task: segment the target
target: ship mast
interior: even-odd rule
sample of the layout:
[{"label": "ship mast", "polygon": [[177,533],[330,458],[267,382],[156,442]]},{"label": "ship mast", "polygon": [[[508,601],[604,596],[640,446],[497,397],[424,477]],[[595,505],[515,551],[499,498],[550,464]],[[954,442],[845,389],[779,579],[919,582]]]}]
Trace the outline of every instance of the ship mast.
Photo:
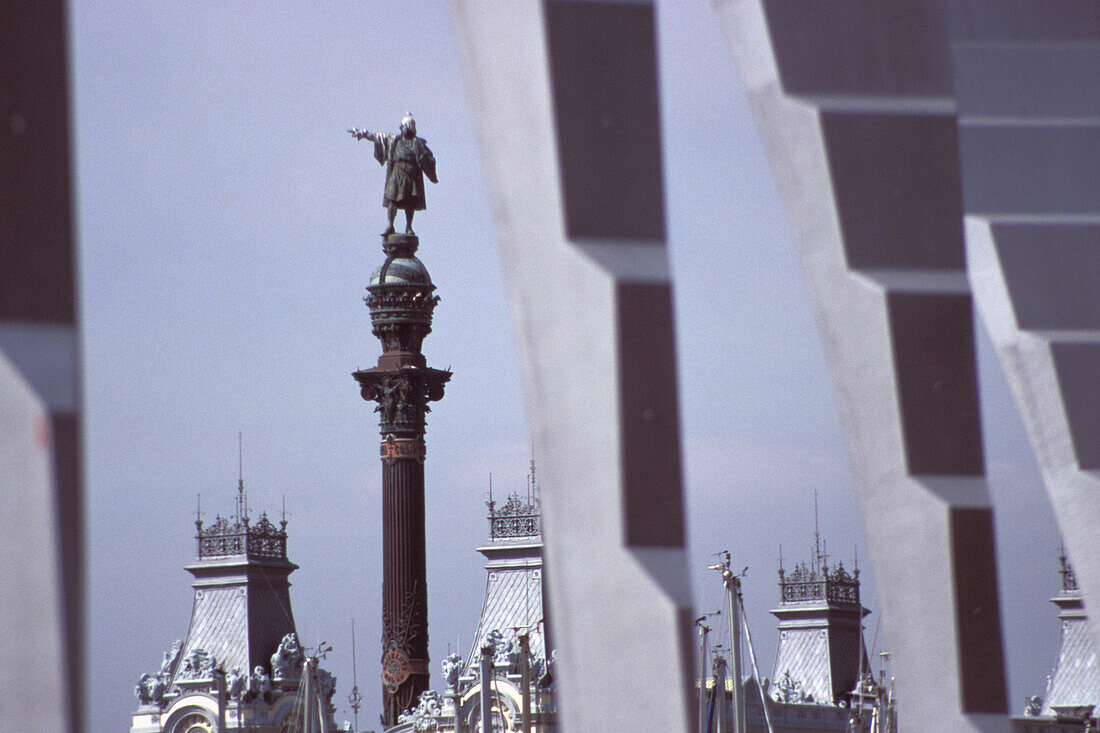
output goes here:
[{"label": "ship mast", "polygon": [[730,552],[721,552],[722,562],[708,567],[721,573],[725,587],[726,605],[729,615],[729,630],[731,646],[732,709],[732,733],[745,733],[745,713],[743,684],[741,666],[741,627],[740,576],[733,574],[730,568]]}]

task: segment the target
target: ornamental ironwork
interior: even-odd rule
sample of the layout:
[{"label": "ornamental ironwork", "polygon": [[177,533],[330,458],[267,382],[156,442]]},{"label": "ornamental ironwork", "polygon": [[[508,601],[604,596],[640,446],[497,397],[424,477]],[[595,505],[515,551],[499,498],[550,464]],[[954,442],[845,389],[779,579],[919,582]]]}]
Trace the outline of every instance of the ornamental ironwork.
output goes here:
[{"label": "ornamental ironwork", "polygon": [[487,504],[489,509],[490,535],[491,540],[503,539],[537,537],[541,536],[541,514],[538,500],[521,498],[518,494],[512,494],[500,508],[496,508],[496,503],[490,500]]},{"label": "ornamental ironwork", "polygon": [[218,557],[241,556],[258,559],[287,559],[286,543],[287,537],[285,518],[277,527],[264,513],[253,526],[247,517],[232,522],[228,519],[219,515],[211,525],[204,527],[201,520],[196,522],[197,529],[198,553],[200,559]]},{"label": "ornamental ironwork", "polygon": [[425,414],[431,411],[427,403],[442,399],[445,385],[452,375],[449,371],[425,368],[401,372],[397,372],[377,369],[363,370],[353,373],[359,382],[363,399],[378,402],[374,411],[380,413],[380,431],[383,436],[394,434],[398,437],[422,436],[425,428]]},{"label": "ornamental ironwork", "polygon": [[804,563],[797,566],[787,574],[781,567],[780,571],[781,603],[796,603],[821,601],[837,604],[860,604],[859,592],[858,569],[851,575],[839,564],[831,569],[827,567],[811,568]]},{"label": "ornamental ironwork", "polygon": [[1062,590],[1065,592],[1077,591],[1078,589],[1075,572],[1068,558],[1064,554],[1060,556],[1061,568],[1060,572],[1062,576]]}]

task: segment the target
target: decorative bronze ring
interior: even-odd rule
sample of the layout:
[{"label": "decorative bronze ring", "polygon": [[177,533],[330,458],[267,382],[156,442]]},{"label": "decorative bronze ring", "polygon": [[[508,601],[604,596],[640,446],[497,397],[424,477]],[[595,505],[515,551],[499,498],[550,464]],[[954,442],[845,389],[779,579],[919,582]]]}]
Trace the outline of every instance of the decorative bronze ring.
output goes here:
[{"label": "decorative bronze ring", "polygon": [[380,454],[383,461],[390,462],[400,458],[408,458],[423,461],[425,457],[424,441],[418,439],[410,440],[395,440],[391,434],[380,443]]},{"label": "decorative bronze ring", "polygon": [[381,660],[382,666],[381,677],[391,694],[410,676],[410,660],[405,653],[397,649],[390,649],[385,652]]}]

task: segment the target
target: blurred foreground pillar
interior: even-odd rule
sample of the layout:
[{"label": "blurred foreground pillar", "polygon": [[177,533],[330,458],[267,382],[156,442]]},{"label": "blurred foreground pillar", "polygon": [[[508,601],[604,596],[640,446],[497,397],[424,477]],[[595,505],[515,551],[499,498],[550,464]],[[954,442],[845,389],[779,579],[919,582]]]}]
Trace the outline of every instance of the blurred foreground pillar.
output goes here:
[{"label": "blurred foreground pillar", "polygon": [[[1022,415],[1088,609],[1100,609],[1100,403],[1100,9],[1093,3],[968,2],[950,3],[952,59],[958,105],[968,259],[975,296]],[[1100,643],[1100,613],[1089,612],[1094,638]]]},{"label": "blurred foreground pillar", "polygon": [[0,527],[0,673],[0,731],[82,731],[82,534],[75,275],[71,206],[66,24],[65,6],[56,0],[6,4],[0,26],[0,178]]},{"label": "blurred foreground pillar", "polygon": [[679,731],[689,728],[692,663],[690,593],[686,557],[670,287],[665,239],[653,8],[649,2],[452,0],[453,14],[481,143],[519,345],[529,418],[542,474],[544,533],[552,631],[557,649],[562,729],[572,733],[605,729]]},{"label": "blurred foreground pillar", "polygon": [[965,266],[960,175],[946,8],[939,3],[803,2],[796,0],[717,0],[718,21],[729,38],[773,170],[809,284],[849,446],[884,625],[891,641],[902,730],[1007,731],[1005,672],[997,588],[992,515],[984,473],[974,347],[972,307]]}]

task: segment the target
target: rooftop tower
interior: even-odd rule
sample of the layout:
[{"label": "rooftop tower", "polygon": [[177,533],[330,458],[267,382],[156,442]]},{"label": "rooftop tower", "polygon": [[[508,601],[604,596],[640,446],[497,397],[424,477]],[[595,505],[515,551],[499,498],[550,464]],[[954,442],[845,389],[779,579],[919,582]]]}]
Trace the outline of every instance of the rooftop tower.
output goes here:
[{"label": "rooftop tower", "polygon": [[197,560],[185,568],[194,576],[194,605],[186,639],[174,643],[164,655],[159,671],[142,675],[135,689],[141,707],[133,716],[131,733],[192,733],[245,730],[255,733],[275,733],[286,730],[307,730],[300,703],[306,673],[320,689],[320,715],[334,725],[332,701],[336,678],[324,670],[305,667],[306,655],[299,642],[291,609],[289,575],[299,567],[288,559],[286,521],[275,524],[264,513],[254,522],[249,519],[241,486],[233,518],[218,517],[208,525],[196,519]]},{"label": "rooftop tower", "polygon": [[778,702],[834,704],[843,701],[855,689],[861,670],[869,671],[862,639],[862,618],[870,612],[861,605],[858,568],[849,574],[840,562],[831,568],[820,553],[813,564],[801,563],[789,572],[779,568],[780,605],[770,612],[777,617],[780,636],[772,679],[771,696]]},{"label": "rooftop tower", "polygon": [[1096,646],[1088,630],[1087,615],[1077,583],[1075,572],[1068,558],[1064,554],[1060,557],[1062,582],[1061,592],[1049,600],[1058,606],[1061,625],[1061,638],[1057,665],[1050,679],[1040,715],[1068,721],[1095,717],[1097,706],[1100,702],[1100,666],[1097,662]]},{"label": "rooftop tower", "polygon": [[502,505],[489,500],[489,543],[477,549],[486,557],[487,585],[477,631],[466,662],[466,673],[472,676],[477,674],[481,648],[492,641],[498,646],[502,644],[511,649],[518,649],[518,634],[529,634],[530,654],[533,659],[545,660],[547,656],[543,595],[541,518],[537,499],[512,494]]}]

